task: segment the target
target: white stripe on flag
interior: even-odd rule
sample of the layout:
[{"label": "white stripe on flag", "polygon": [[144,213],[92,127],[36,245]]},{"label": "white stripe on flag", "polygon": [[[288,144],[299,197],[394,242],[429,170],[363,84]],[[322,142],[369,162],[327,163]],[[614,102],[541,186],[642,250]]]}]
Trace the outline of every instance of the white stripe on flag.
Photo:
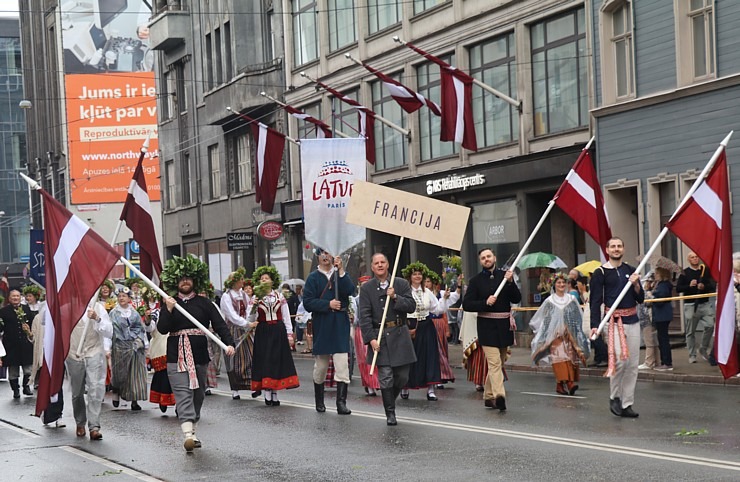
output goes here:
[{"label": "white stripe on flag", "polygon": [[389,91],[392,97],[393,96],[408,98],[413,98],[413,96],[404,88],[394,84],[386,82],[383,83]]},{"label": "white stripe on flag", "polygon": [[292,116],[299,119],[304,120],[309,117],[311,117],[307,114],[303,114],[293,113]]},{"label": "white stripe on flag", "polygon": [[72,216],[65,226],[62,232],[57,249],[53,256],[56,279],[56,290],[58,294],[61,290],[68,275],[72,256],[83,238],[89,229],[87,225],[76,216]]},{"label": "white stripe on flag", "polygon": [[44,346],[44,357],[48,370],[49,376],[51,376],[54,362],[55,327],[50,312],[49,308],[43,308],[44,328],[44,338],[43,342]]},{"label": "white stripe on flag", "polygon": [[579,195],[594,208],[596,208],[595,194],[592,186],[585,181],[575,170],[571,169],[566,178],[566,180]]},{"label": "white stripe on flag", "polygon": [[735,339],[735,300],[734,295],[735,289],[733,276],[730,276],[729,282],[725,292],[724,300],[717,300],[722,302],[722,307],[717,309],[716,331],[717,346],[718,350],[717,357],[717,361],[725,366],[728,362],[729,358]]},{"label": "white stripe on flag", "polygon": [[266,125],[260,123],[259,126],[260,130],[259,132],[258,149],[257,158],[259,175],[258,184],[261,188],[264,169],[264,164],[266,147],[268,130]]},{"label": "white stripe on flag", "polygon": [[465,108],[464,89],[464,83],[452,75],[454,89],[455,87],[456,103],[456,115],[455,138],[455,142],[462,144],[464,136],[464,112]]},{"label": "white stripe on flag", "polygon": [[358,109],[357,108],[360,118],[360,133],[362,137],[367,138],[367,113],[362,110]]},{"label": "white stripe on flag", "polygon": [[148,194],[136,183],[132,194],[137,205],[138,205],[146,212],[151,216],[150,202]]},{"label": "white stripe on flag", "polygon": [[716,193],[708,186],[706,182],[703,182],[697,189],[693,195],[694,200],[709,217],[714,220],[719,229],[722,230],[722,212],[723,206],[722,201]]}]

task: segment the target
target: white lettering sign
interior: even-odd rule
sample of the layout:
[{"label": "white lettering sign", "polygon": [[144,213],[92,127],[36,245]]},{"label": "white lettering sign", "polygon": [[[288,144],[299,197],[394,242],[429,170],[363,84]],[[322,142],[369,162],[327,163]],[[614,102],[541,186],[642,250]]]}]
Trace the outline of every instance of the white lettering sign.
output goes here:
[{"label": "white lettering sign", "polygon": [[475,174],[471,176],[463,175],[450,175],[443,179],[429,180],[426,187],[427,195],[430,195],[441,192],[460,189],[465,190],[469,187],[484,185],[486,181],[484,174]]}]

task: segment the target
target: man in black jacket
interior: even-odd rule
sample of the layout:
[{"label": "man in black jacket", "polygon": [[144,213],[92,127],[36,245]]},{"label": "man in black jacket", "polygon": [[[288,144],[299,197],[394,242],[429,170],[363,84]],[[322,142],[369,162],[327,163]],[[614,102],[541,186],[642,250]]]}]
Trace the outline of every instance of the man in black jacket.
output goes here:
[{"label": "man in black jacket", "polygon": [[8,377],[10,386],[13,392],[13,398],[20,398],[19,376],[22,369],[23,375],[23,394],[29,396],[34,395],[29,386],[33,360],[33,345],[31,331],[31,326],[33,315],[28,306],[21,304],[21,293],[17,290],[10,290],[8,298],[9,304],[0,310],[0,318],[4,322],[2,343],[4,344],[6,355],[3,359],[3,366],[8,367]]},{"label": "man in black jacket", "polygon": [[[684,314],[686,345],[689,352],[689,363],[696,363],[697,353],[695,333],[700,322],[703,328],[703,334],[698,352],[704,359],[708,360],[714,328],[714,309],[708,297],[684,301]],[[690,252],[687,257],[690,266],[685,268],[677,280],[676,291],[685,295],[694,295],[712,293],[716,290],[716,285],[707,267],[701,263],[699,257],[694,252]]]},{"label": "man in black jacket", "polygon": [[[502,411],[506,410],[503,365],[506,360],[509,346],[513,345],[515,326],[511,313],[511,304],[521,302],[521,292],[513,280],[513,272],[496,268],[496,256],[490,248],[483,248],[478,253],[479,261],[484,270],[470,279],[463,301],[463,310],[477,313],[478,340],[486,357],[488,369],[484,390],[484,406],[488,408],[497,408]],[[493,295],[503,280],[507,280],[505,286],[497,297]]]}]

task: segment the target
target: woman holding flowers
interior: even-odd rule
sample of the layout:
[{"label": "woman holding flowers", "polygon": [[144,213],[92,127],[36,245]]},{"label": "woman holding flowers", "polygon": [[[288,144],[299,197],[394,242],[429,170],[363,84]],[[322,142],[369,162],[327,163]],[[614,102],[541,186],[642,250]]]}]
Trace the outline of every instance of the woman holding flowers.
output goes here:
[{"label": "woman holding flowers", "polygon": [[280,277],[274,266],[261,266],[255,270],[252,278],[254,285],[255,301],[249,317],[250,322],[257,320],[258,324],[255,330],[251,385],[253,398],[258,397],[264,390],[266,406],[280,406],[277,391],[298,387],[299,383],[290,348],[294,344],[289,310],[285,298],[275,287],[280,285]]},{"label": "woman holding flowers", "polygon": [[253,339],[253,331],[258,323],[254,321],[250,322],[247,318],[252,302],[251,298],[243,290],[245,283],[246,271],[245,267],[239,267],[236,271],[232,272],[224,282],[224,292],[220,301],[220,307],[230,332],[236,343],[235,355],[227,360],[227,372],[233,400],[240,400],[239,390],[251,390]]}]

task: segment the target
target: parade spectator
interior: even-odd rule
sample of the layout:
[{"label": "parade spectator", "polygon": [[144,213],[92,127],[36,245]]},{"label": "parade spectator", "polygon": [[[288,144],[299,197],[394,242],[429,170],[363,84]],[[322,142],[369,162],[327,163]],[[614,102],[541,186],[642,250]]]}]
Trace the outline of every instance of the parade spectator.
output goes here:
[{"label": "parade spectator", "polygon": [[224,292],[220,301],[220,308],[228,328],[236,344],[234,356],[227,359],[227,372],[233,400],[240,400],[239,390],[251,390],[253,342],[253,330],[257,327],[258,321],[248,321],[247,317],[251,310],[252,300],[244,291],[246,271],[245,267],[239,267],[236,271],[232,272],[224,282]]},{"label": "parade spectator", "polygon": [[261,266],[255,270],[252,278],[255,289],[255,307],[250,315],[249,321],[259,321],[255,330],[252,373],[252,397],[256,398],[264,391],[265,404],[269,406],[279,406],[278,391],[299,387],[299,381],[291,353],[294,341],[289,311],[284,296],[272,287],[280,285],[280,276],[274,266]]},{"label": "parade spectator", "polygon": [[[637,306],[637,311],[643,340],[645,348],[645,356],[644,363],[638,366],[638,370],[650,370],[660,365],[660,360],[659,345],[656,330],[653,324],[652,315],[652,308],[648,304],[644,303]],[[655,285],[655,276],[651,273],[643,281],[643,288],[646,300],[653,298],[653,289]]]},{"label": "parade spectator", "polygon": [[[506,397],[503,366],[508,356],[508,348],[514,344],[515,323],[511,313],[511,305],[521,301],[521,294],[513,278],[514,273],[510,270],[505,271],[496,267],[496,256],[491,248],[483,248],[477,253],[483,270],[470,279],[463,301],[463,308],[467,311],[477,312],[477,329],[478,339],[486,358],[488,369],[484,393],[484,406],[488,408],[496,408],[502,411],[506,410]],[[505,279],[505,284],[498,296],[493,296],[498,287]]]},{"label": "parade spectator", "polygon": [[202,406],[205,396],[207,369],[209,361],[208,346],[205,333],[196,327],[185,315],[174,308],[177,303],[206,329],[213,327],[227,347],[224,354],[228,357],[234,354],[234,341],[216,306],[209,300],[195,294],[205,289],[208,277],[208,266],[191,255],[186,258],[175,257],[166,263],[161,276],[164,288],[168,293],[176,292],[177,298],[170,296],[164,298],[165,307],[160,313],[157,329],[162,335],[167,335],[167,372],[177,406],[176,412],[184,435],[184,448],[188,453],[202,445],[196,434]]},{"label": "parade spectator", "polygon": [[346,405],[347,391],[350,382],[349,367],[350,335],[350,322],[348,314],[349,298],[354,292],[354,285],[345,272],[341,257],[333,257],[330,253],[317,248],[318,264],[317,270],[311,273],[305,281],[303,305],[312,315],[314,340],[313,353],[315,361],[313,373],[315,404],[317,412],[325,412],[324,393],[324,383],[329,366],[329,359],[333,354],[334,376],[337,386],[336,405],[338,414],[343,415],[352,414]]},{"label": "parade spectator", "polygon": [[142,410],[137,400],[147,400],[146,381],[147,383],[146,357],[145,353],[148,346],[147,332],[153,329],[150,322],[144,321],[136,310],[131,306],[130,289],[125,287],[117,292],[118,304],[109,314],[113,327],[111,358],[112,371],[111,384],[114,390],[113,405],[118,408],[121,398],[131,402],[131,410],[135,411]]},{"label": "parade spectator", "polygon": [[[387,425],[397,425],[395,413],[395,402],[403,387],[407,385],[411,364],[417,361],[406,320],[407,314],[415,311],[416,305],[408,283],[402,278],[389,279],[389,261],[383,253],[375,253],[371,259],[371,267],[374,277],[361,287],[359,307],[360,325],[363,341],[367,346],[367,363],[371,365],[374,357],[377,352],[377,370]],[[389,300],[388,310],[382,335],[382,345],[379,341],[379,332],[387,296]]]},{"label": "parade spectator", "polygon": [[632,408],[638,372],[640,343],[640,329],[636,306],[644,301],[644,292],[640,283],[639,275],[635,272],[635,268],[623,262],[624,246],[622,238],[614,237],[608,240],[606,247],[609,260],[593,272],[590,287],[591,335],[596,334],[602,318],[601,305],[604,304],[604,313],[608,312],[627,283],[632,285],[617,307],[609,321],[608,334],[608,369],[606,374],[610,379],[610,409],[613,415],[632,418],[639,416]]},{"label": "parade spectator", "polygon": [[[684,300],[684,318],[687,349],[689,353],[689,363],[696,363],[697,359],[696,332],[700,324],[702,328],[702,336],[698,351],[704,360],[709,360],[714,324],[714,310],[708,297]],[[708,267],[702,264],[696,253],[690,252],[687,257],[689,266],[685,268],[677,280],[676,291],[686,296],[707,294],[715,292],[716,286]]]},{"label": "parade spectator", "polygon": [[[673,309],[671,301],[661,302],[654,301],[651,305],[652,315],[652,322],[657,332],[657,337],[660,354],[660,358],[661,364],[654,369],[658,371],[672,371],[673,369],[671,348],[668,331],[670,323],[673,319]],[[654,299],[666,298],[671,296],[673,291],[670,272],[664,268],[657,267],[655,271],[655,283],[652,290],[652,295]]]},{"label": "parade spectator", "polygon": [[86,434],[85,423],[88,427],[90,440],[102,440],[100,420],[100,415],[103,399],[105,395],[106,361],[106,354],[104,348],[104,339],[113,337],[113,326],[105,307],[100,301],[96,301],[87,310],[85,314],[72,331],[70,339],[70,349],[65,364],[70,381],[73,412],[76,424],[76,437],[84,437]]},{"label": "parade spectator", "polygon": [[[281,289],[282,293],[286,300],[291,318],[292,330],[296,336],[295,338],[297,342],[297,325],[295,318],[297,313],[297,309],[301,302],[296,292],[291,287],[288,283],[283,283]],[[293,351],[296,351],[295,344],[292,348]]]},{"label": "parade spectator", "polygon": [[17,290],[10,290],[8,297],[9,304],[0,309],[0,317],[3,321],[2,342],[7,353],[3,358],[3,366],[7,367],[9,383],[14,399],[20,398],[20,386],[19,379],[21,370],[23,374],[22,385],[23,394],[32,397],[33,393],[29,385],[33,360],[33,339],[32,330],[33,314],[29,307],[21,304],[21,293]]},{"label": "parade spectator", "polygon": [[[305,343],[304,340],[305,322],[301,327],[297,320],[298,307],[296,308],[296,318],[293,318],[296,320],[295,327],[296,341],[296,345],[302,345]],[[300,284],[296,284],[295,289],[296,297],[298,301],[298,306],[303,302],[303,286]]]},{"label": "parade spectator", "polygon": [[563,395],[574,395],[579,387],[579,361],[585,365],[589,352],[589,346],[588,339],[582,328],[582,312],[579,304],[574,296],[566,292],[569,280],[564,273],[555,273],[551,279],[552,293],[537,311],[530,322],[530,326],[535,333],[532,343],[532,358],[535,364],[542,362],[551,364],[556,380],[556,393]]}]

